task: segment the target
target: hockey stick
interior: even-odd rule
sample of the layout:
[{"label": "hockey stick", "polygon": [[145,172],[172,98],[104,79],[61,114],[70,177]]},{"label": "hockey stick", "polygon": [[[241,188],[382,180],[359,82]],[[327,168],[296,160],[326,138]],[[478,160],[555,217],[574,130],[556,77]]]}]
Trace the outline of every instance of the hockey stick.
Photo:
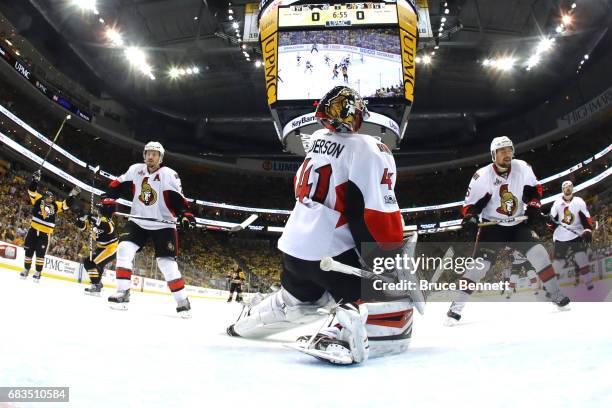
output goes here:
[{"label": "hockey stick", "polygon": [[39,171],[43,168],[46,161],[50,153],[60,134],[67,120],[71,119],[71,115],[67,115],[63,120],[53,140],[51,145],[50,145],[48,150],[44,157],[43,161],[40,165],[38,169]]},{"label": "hockey stick", "polygon": [[148,217],[138,216],[120,212],[114,212],[114,216],[115,215],[127,218],[131,218],[146,221],[156,222],[165,224],[176,225],[174,226],[179,225],[178,222],[174,221],[164,220]]},{"label": "hockey stick", "polygon": [[[240,231],[244,229],[256,219],[259,217],[255,213],[242,223],[231,227],[227,227],[207,224],[200,223],[196,223],[196,228],[203,228],[207,230],[215,230],[227,232],[235,232]],[[166,224],[175,225],[181,225],[177,221],[163,220],[149,217],[145,217],[119,212],[115,212],[114,215],[146,221],[156,222]]]},{"label": "hockey stick", "polygon": [[[405,231],[404,236],[415,234],[415,233],[419,235],[428,234],[439,233],[451,231],[457,231],[463,228],[461,225],[453,225],[455,226],[438,227],[423,229],[419,229],[412,231]],[[524,221],[529,218],[526,216],[517,216],[502,220],[490,221],[482,222],[478,224],[478,227],[487,227],[500,224],[501,223],[519,221]]]},{"label": "hockey stick", "polygon": [[[90,198],[90,215],[93,214],[94,201],[95,179],[95,175],[99,167],[94,171],[92,173],[92,180]],[[90,224],[89,245],[89,261],[92,262],[93,258],[93,240],[94,230],[92,225],[91,224],[91,220],[89,220]]]},{"label": "hockey stick", "polygon": [[549,220],[551,223],[559,227],[561,227],[571,232],[578,237],[583,237],[575,231],[569,227],[558,221],[557,221],[551,217],[550,216]]},{"label": "hockey stick", "polygon": [[258,219],[258,215],[254,214],[253,214],[248,217],[248,218],[238,225],[234,226],[229,229],[230,232],[235,232],[240,231],[245,229],[250,225],[256,220]]}]

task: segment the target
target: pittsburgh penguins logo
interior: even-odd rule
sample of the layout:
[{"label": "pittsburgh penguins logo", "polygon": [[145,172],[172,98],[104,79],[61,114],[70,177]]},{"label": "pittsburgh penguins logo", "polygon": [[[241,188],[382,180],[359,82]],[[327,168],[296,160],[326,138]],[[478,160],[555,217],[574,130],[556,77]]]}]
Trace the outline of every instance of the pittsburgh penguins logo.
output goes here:
[{"label": "pittsburgh penguins logo", "polygon": [[149,177],[145,177],[142,182],[141,187],[141,192],[139,196],[139,200],[143,203],[148,206],[155,204],[157,200],[157,193],[148,182]]},{"label": "pittsburgh penguins logo", "polygon": [[570,211],[569,207],[566,207],[564,208],[563,217],[561,221],[562,222],[565,224],[569,225],[573,224],[574,220],[574,216],[572,212]]},{"label": "pittsburgh penguins logo", "polygon": [[495,210],[499,213],[508,216],[513,216],[517,212],[518,208],[518,200],[508,189],[508,184],[501,185],[499,190],[500,198],[500,206]]},{"label": "pittsburgh penguins logo", "polygon": [[44,203],[40,203],[40,214],[44,220],[45,219],[46,219],[53,215],[54,215],[55,211],[53,205],[48,205]]}]

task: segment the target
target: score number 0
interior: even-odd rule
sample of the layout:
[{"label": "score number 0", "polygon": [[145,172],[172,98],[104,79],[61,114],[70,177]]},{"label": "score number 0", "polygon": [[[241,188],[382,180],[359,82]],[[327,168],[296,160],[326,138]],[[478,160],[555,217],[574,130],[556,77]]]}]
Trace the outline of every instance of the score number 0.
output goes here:
[{"label": "score number 0", "polygon": [[[348,17],[348,13],[346,12],[334,12],[332,16],[334,17],[332,18],[344,18]],[[311,18],[313,22],[317,22],[320,21],[320,13],[315,11],[311,13]],[[359,10],[356,12],[356,16],[357,20],[365,20],[365,14],[363,10]]]}]

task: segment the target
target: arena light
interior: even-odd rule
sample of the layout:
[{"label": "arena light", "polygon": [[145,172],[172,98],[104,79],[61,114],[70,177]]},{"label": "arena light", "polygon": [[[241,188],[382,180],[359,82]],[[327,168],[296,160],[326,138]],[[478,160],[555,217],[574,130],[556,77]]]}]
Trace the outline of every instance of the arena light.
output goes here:
[{"label": "arena light", "polygon": [[258,68],[262,66],[260,65],[262,65],[260,60],[256,60],[255,63],[255,67]]},{"label": "arena light", "polygon": [[199,68],[197,67],[193,67],[192,70],[194,74],[198,74],[199,72]]},{"label": "arena light", "polygon": [[585,60],[588,60],[589,58],[589,54],[585,54],[584,57]]},{"label": "arena light", "polygon": [[546,52],[552,49],[555,40],[551,38],[542,38],[536,47],[536,54],[541,54]]},{"label": "arena light", "polygon": [[422,60],[423,64],[428,65],[432,62],[432,60],[431,56],[427,55],[426,55],[422,57]]},{"label": "arena light", "polygon": [[228,14],[232,15],[234,12],[232,11],[234,10],[230,8],[228,11]]},{"label": "arena light", "polygon": [[187,68],[186,70],[187,74],[191,75],[193,72],[194,71],[190,68]]},{"label": "arena light", "polygon": [[421,57],[417,56],[415,59],[416,63],[418,64],[422,62],[422,61]]},{"label": "arena light", "polygon": [[137,47],[132,46],[125,49],[124,53],[129,63],[142,73],[146,75],[152,79],[154,79],[152,68],[147,62],[145,53],[141,49]]},{"label": "arena light", "polygon": [[106,29],[105,35],[108,40],[115,45],[120,47],[124,45],[124,42],[122,38],[121,33],[117,30],[113,28],[110,27]]},{"label": "arena light", "polygon": [[499,60],[498,61],[497,66],[500,70],[504,71],[508,71],[512,69],[513,68],[515,63],[515,59],[511,57],[506,57]]},{"label": "arena light", "polygon": [[233,16],[231,15],[229,15],[228,18],[231,22],[233,20]]},{"label": "arena light", "polygon": [[13,46],[13,44],[9,39],[5,39],[5,41],[9,46]]},{"label": "arena light", "polygon": [[106,21],[102,18],[99,18],[99,23],[104,24],[105,22]]},{"label": "arena light", "polygon": [[563,33],[565,29],[563,25],[558,25],[555,30],[557,34],[558,33],[560,34]]},{"label": "arena light", "polygon": [[180,74],[178,68],[172,66],[168,72],[169,77],[173,79],[174,79],[178,78]]},{"label": "arena light", "polygon": [[528,58],[526,65],[527,65],[527,70],[528,70],[540,63],[540,58],[539,54],[535,54]]},{"label": "arena light", "polygon": [[572,3],[571,8],[574,9],[577,7],[576,3]]},{"label": "arena light", "polygon": [[562,14],[561,20],[564,26],[568,26],[571,25],[572,21],[572,17],[570,15],[566,14],[564,14],[563,16]]},{"label": "arena light", "polygon": [[445,23],[447,20],[447,18],[446,17],[442,17],[441,19],[441,23]]},{"label": "arena light", "polygon": [[242,44],[241,48],[244,50],[248,47],[247,46],[246,44]]},{"label": "arena light", "polygon": [[447,7],[444,11],[444,14],[448,15],[450,11]]},{"label": "arena light", "polygon": [[84,11],[88,11],[93,12],[98,15],[96,5],[96,0],[72,0],[72,4]]},{"label": "arena light", "polygon": [[236,22],[235,21],[232,25],[233,28],[237,29],[239,28],[239,24]]},{"label": "arena light", "polygon": [[483,66],[487,66],[491,65],[492,61],[490,59],[486,58],[487,59],[483,60],[482,64]]}]

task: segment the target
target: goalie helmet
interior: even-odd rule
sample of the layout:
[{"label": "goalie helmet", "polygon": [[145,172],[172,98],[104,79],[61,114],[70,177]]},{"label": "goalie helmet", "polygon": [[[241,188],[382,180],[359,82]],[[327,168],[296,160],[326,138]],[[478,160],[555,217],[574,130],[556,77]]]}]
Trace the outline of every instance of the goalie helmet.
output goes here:
[{"label": "goalie helmet", "polygon": [[143,151],[143,159],[147,151],[155,151],[159,152],[160,156],[160,164],[163,160],[163,156],[165,151],[161,143],[151,141],[146,144]]},{"label": "goalie helmet", "polygon": [[490,146],[490,150],[492,158],[492,161],[495,162],[496,152],[499,149],[507,147],[511,147],[512,148],[513,156],[515,151],[514,149],[513,142],[506,136],[501,136],[493,139]]},{"label": "goalie helmet", "polygon": [[356,132],[360,129],[363,120],[367,120],[369,116],[365,101],[351,88],[344,86],[336,86],[331,90],[318,102],[315,112],[315,116],[324,127],[334,132]]}]

